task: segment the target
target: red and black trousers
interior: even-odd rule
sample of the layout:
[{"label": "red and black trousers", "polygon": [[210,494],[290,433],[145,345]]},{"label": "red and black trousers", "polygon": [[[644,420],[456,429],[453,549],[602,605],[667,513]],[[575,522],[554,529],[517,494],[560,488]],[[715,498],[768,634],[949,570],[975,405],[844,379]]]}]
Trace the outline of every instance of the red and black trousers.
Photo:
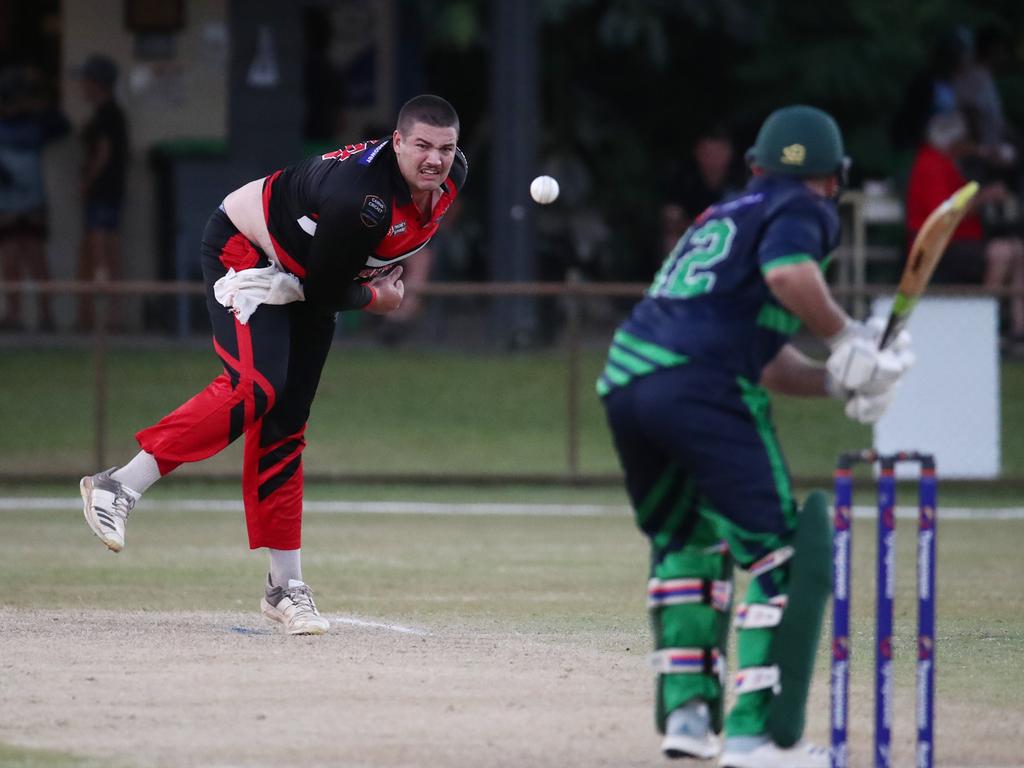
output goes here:
[{"label": "red and black trousers", "polygon": [[335,315],[299,302],[283,305],[261,305],[244,326],[214,298],[213,284],[229,270],[269,266],[267,256],[236,229],[225,213],[218,209],[208,222],[202,239],[201,257],[215,351],[225,369],[208,386],[152,426],[136,433],[140,447],[156,457],[163,475],[185,462],[201,461],[220,451],[244,433],[245,437],[242,484],[250,548],[296,549],[300,547],[303,486],[302,457],[305,427],[335,330]]}]

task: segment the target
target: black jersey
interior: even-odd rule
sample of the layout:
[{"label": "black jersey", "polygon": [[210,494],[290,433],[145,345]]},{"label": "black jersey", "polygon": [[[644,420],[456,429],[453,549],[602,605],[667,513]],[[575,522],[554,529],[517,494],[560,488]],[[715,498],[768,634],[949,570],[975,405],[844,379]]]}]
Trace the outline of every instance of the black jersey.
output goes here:
[{"label": "black jersey", "polygon": [[399,169],[390,138],[356,143],[326,154],[314,156],[269,175],[263,182],[263,209],[270,237],[281,266],[303,281],[306,301],[336,310],[359,308],[368,304],[373,293],[362,284],[393,269],[395,265],[427,245],[466,180],[468,165],[464,154],[457,148],[452,167],[430,216],[425,220],[411,199],[410,190]]}]

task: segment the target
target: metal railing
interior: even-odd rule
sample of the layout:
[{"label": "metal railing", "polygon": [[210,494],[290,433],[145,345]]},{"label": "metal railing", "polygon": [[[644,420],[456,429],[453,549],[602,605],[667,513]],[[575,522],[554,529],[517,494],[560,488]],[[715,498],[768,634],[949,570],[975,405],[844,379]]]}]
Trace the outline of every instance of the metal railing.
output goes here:
[{"label": "metal railing", "polygon": [[[564,302],[566,310],[565,343],[566,386],[565,399],[565,472],[500,474],[461,473],[379,474],[361,472],[357,474],[335,473],[310,475],[311,480],[379,482],[450,483],[561,483],[575,485],[604,484],[619,481],[618,474],[583,473],[580,467],[579,383],[582,339],[581,300],[587,298],[640,298],[647,287],[647,283],[589,283],[571,279],[565,282],[507,283],[431,283],[409,291],[425,297],[497,298],[518,297],[554,297]],[[205,296],[205,288],[202,282],[110,281],[101,279],[93,282],[71,281],[53,281],[33,285],[31,291],[56,295],[92,295],[97,301],[96,322],[91,332],[94,364],[94,427],[93,466],[107,466],[107,434],[109,346],[111,335],[104,303],[115,297],[176,296]],[[894,286],[887,284],[833,287],[833,296],[850,306],[865,306],[868,299],[893,294]],[[930,287],[929,296],[991,297],[1006,298],[1024,294],[1013,289],[990,290],[974,285],[945,285]],[[64,479],[65,473],[11,473],[0,467],[0,480],[31,480]],[[27,290],[23,284],[0,282],[0,295]],[[821,479],[797,477],[797,482]]]}]

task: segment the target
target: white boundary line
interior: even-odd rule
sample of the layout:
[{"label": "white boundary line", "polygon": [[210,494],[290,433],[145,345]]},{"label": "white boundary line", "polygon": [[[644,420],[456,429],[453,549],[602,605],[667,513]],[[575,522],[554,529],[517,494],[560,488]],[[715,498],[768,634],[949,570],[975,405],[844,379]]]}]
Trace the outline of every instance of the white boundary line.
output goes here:
[{"label": "white boundary line", "polygon": [[346,624],[360,627],[382,629],[399,633],[421,636],[425,636],[429,634],[427,631],[395,624],[360,619],[355,617],[343,616],[328,616],[329,621],[333,624]]},{"label": "white boundary line", "polygon": [[[306,501],[303,510],[308,513],[347,514],[396,514],[450,516],[503,516],[594,517],[630,515],[628,508],[616,505],[582,504],[430,502],[402,501],[371,501]],[[160,511],[190,511],[243,512],[241,500],[193,499],[175,500],[146,500],[142,508]],[[985,508],[945,507],[939,502],[938,515],[940,520],[1024,520],[1024,507]],[[0,497],[0,511],[59,510],[81,509],[81,499],[69,497]],[[853,515],[859,519],[877,519],[877,508],[873,506],[855,506]],[[898,519],[916,519],[918,512],[916,507],[900,506],[895,510]]]}]

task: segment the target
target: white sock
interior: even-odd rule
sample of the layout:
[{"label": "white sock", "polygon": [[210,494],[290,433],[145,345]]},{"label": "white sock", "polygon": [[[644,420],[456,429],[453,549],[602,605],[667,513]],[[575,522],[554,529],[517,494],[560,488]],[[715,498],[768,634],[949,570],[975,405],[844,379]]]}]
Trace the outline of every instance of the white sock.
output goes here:
[{"label": "white sock", "polygon": [[270,579],[272,587],[289,587],[289,580],[302,581],[301,562],[301,549],[287,550],[282,550],[270,548]]},{"label": "white sock", "polygon": [[160,478],[159,466],[154,456],[144,451],[140,451],[129,463],[112,473],[111,477],[139,495],[143,493]]}]

